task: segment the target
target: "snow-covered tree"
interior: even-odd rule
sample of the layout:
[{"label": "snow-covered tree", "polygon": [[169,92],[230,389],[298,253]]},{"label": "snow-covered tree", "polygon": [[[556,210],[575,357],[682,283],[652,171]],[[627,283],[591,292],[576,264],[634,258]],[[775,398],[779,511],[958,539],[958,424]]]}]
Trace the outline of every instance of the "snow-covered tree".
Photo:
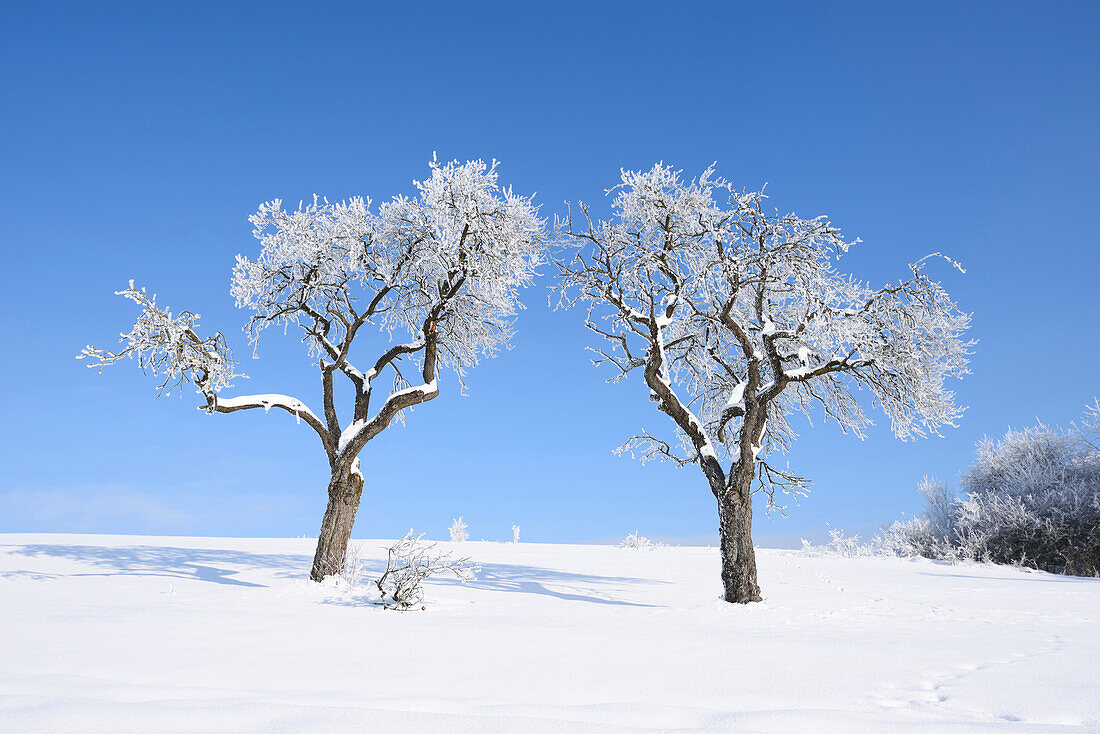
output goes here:
[{"label": "snow-covered tree", "polygon": [[619,449],[645,460],[656,458],[700,466],[717,501],[725,600],[742,603],[760,600],[751,532],[753,488],[765,491],[774,506],[777,492],[806,492],[808,481],[775,464],[772,455],[786,451],[795,435],[789,419],[795,413],[810,415],[815,405],[844,429],[861,436],[870,422],[854,392],[867,388],[901,439],[922,436],[956,420],[960,413],[945,381],[966,374],[970,343],[960,338],[970,320],[924,271],[928,256],[911,265],[908,277],[877,289],[837,271],[836,262],[852,244],[824,217],[809,219],[766,211],[764,191],[736,191],[709,168],[693,181],[684,181],[679,172],[660,164],[645,172],[623,171],[621,183],[607,193],[615,195],[611,220],[594,222],[583,202],[563,227],[577,248],[572,258],[560,263],[559,293],[563,306],[588,305],[587,327],[605,341],[593,362],[613,366],[615,382],[639,368],[654,403],[674,421],[679,441],[669,442],[646,433],[631,438]]},{"label": "snow-covered tree", "polygon": [[[264,204],[250,218],[261,249],[255,260],[239,255],[230,287],[238,306],[253,311],[246,328],[254,347],[267,327],[299,329],[320,374],[321,411],[310,410],[302,399],[280,394],[223,396],[238,375],[224,336],[200,337],[197,330],[198,315],[186,311],[176,316],[134,285],[119,293],[143,308],[132,330],[122,335],[123,349],[117,352],[88,346],[81,355],[98,368],[127,357],[136,358],[143,369],[162,378],[162,391],[192,383],[205,400],[202,408],[211,413],[278,407],[317,433],[331,468],[326,509],[310,578],[318,581],[341,566],[364,485],[358,457],[365,445],[410,408],[437,397],[440,369],[454,370],[460,384],[466,370],[509,343],[520,289],[530,283],[536,267],[544,261],[547,235],[532,200],[499,186],[496,164],[432,161],[430,178],[415,182],[416,196],[398,196],[371,211],[371,201],[358,197],[336,204],[322,199],[290,211],[279,199]],[[350,382],[355,396],[343,420],[337,411],[334,381],[338,375]],[[360,363],[364,342],[372,342],[376,351]],[[379,401],[374,399],[375,385],[387,384]]]}]

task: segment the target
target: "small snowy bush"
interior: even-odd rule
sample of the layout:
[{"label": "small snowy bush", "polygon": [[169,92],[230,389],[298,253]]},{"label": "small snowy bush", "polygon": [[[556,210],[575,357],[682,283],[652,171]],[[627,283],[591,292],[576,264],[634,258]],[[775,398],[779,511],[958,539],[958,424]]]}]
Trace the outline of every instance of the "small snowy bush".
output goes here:
[{"label": "small snowy bush", "polygon": [[986,438],[978,445],[975,462],[960,475],[964,498],[955,498],[942,483],[927,479],[920,485],[926,508],[919,517],[889,526],[880,537],[881,546],[899,555],[918,555],[933,558],[966,559],[1019,565],[1077,575],[1100,576],[1100,451],[1095,440],[1100,408],[1094,401],[1081,425],[1068,432],[1040,425],[1023,431],[1009,431],[999,442]]},{"label": "small snowy bush", "polygon": [[870,555],[871,551],[867,545],[862,543],[859,535],[848,536],[841,529],[835,528],[831,528],[829,532],[831,538],[830,542],[826,547],[831,553],[845,557],[852,558]]},{"label": "small snowy bush", "polygon": [[463,517],[459,516],[456,520],[455,518],[449,530],[451,542],[463,542],[467,540],[469,536],[467,530],[467,524],[463,521]]},{"label": "small snowy bush", "polygon": [[362,580],[363,570],[361,561],[363,549],[363,544],[360,540],[359,542],[350,542],[346,552],[343,566],[339,570],[339,576],[349,589],[354,589],[358,588]]},{"label": "small snowy bush", "polygon": [[908,557],[920,556],[930,558],[956,560],[962,555],[955,542],[956,534],[958,499],[941,479],[925,477],[918,486],[918,491],[924,501],[924,509],[921,515],[894,523],[883,530],[873,541],[876,550],[888,555]]},{"label": "small snowy bush", "polygon": [[803,552],[815,555],[823,555],[840,556],[848,558],[853,558],[874,555],[876,551],[874,546],[863,543],[859,535],[846,535],[843,530],[836,528],[829,528],[830,542],[821,546],[816,546],[805,539],[801,539]]},{"label": "small snowy bush", "polygon": [[387,564],[384,572],[375,582],[380,593],[383,607],[401,610],[411,609],[424,600],[422,582],[431,576],[446,573],[452,574],[464,583],[474,580],[480,568],[466,557],[455,559],[448,553],[440,554],[433,552],[437,544],[422,542],[423,533],[415,535],[411,529],[402,539],[387,549]]},{"label": "small snowy bush", "polygon": [[639,550],[650,550],[655,547],[653,542],[644,536],[642,536],[637,532],[630,534],[619,544],[619,548]]},{"label": "small snowy bush", "polygon": [[520,533],[520,526],[513,524],[512,527],[512,532],[513,536],[512,543],[519,543]]}]

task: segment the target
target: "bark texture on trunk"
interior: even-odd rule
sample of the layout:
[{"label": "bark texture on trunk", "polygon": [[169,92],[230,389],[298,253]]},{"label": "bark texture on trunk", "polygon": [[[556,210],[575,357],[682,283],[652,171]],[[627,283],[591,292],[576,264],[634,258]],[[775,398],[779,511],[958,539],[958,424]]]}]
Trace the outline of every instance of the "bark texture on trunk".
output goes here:
[{"label": "bark texture on trunk", "polygon": [[339,470],[331,478],[328,490],[328,503],[321,527],[310,577],[314,581],[321,581],[326,576],[338,573],[344,566],[348,544],[362,495],[363,479],[359,473],[352,474]]},{"label": "bark texture on trunk", "polygon": [[752,475],[738,472],[734,479],[733,486],[718,494],[719,530],[724,600],[731,603],[743,603],[758,602],[762,600],[758,583],[755,553],[751,538],[752,508],[751,486]]}]

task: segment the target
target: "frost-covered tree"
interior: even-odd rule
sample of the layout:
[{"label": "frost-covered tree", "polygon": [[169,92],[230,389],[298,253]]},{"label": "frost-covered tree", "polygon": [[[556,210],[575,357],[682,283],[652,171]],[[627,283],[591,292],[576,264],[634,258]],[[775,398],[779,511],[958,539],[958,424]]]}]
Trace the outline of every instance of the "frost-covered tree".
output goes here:
[{"label": "frost-covered tree", "polygon": [[[465,370],[509,344],[520,288],[528,285],[545,254],[546,232],[533,201],[499,186],[495,162],[432,163],[429,179],[415,182],[415,197],[397,196],[372,211],[370,201],[359,197],[340,203],[317,201],[290,211],[279,199],[264,204],[250,218],[261,249],[255,260],[238,255],[230,289],[238,305],[253,312],[246,328],[254,347],[267,327],[299,329],[319,372],[322,410],[311,410],[302,399],[281,394],[223,396],[238,374],[223,334],[198,336],[198,315],[186,311],[176,316],[132,283],[120,294],[136,302],[143,310],[132,330],[123,334],[120,352],[88,346],[82,354],[96,368],[134,357],[143,369],[161,377],[162,392],[191,382],[204,399],[203,409],[212,414],[278,407],[317,433],[330,465],[327,504],[310,578],[319,580],[341,567],[365,482],[357,458],[366,444],[409,409],[437,397],[440,370],[453,369],[461,383]],[[334,382],[339,376],[352,384],[354,397],[343,420],[337,410]],[[378,400],[373,396],[376,384],[387,385]]]},{"label": "frost-covered tree", "polygon": [[700,466],[717,501],[725,600],[740,603],[760,600],[751,530],[753,488],[764,490],[774,505],[777,492],[805,492],[809,482],[774,464],[771,455],[787,450],[795,436],[790,421],[792,414],[811,414],[815,405],[843,429],[861,435],[870,422],[854,392],[866,388],[901,439],[922,436],[956,420],[960,414],[945,379],[966,374],[970,343],[960,338],[969,321],[940,285],[923,272],[927,257],[912,265],[908,277],[877,289],[837,271],[836,262],[852,244],[824,217],[809,219],[766,211],[764,191],[737,192],[709,168],[691,182],[666,165],[657,165],[645,172],[622,172],[609,221],[594,221],[583,203],[563,227],[577,248],[572,258],[560,264],[559,292],[562,305],[588,304],[587,327],[605,341],[593,362],[612,365],[614,382],[639,369],[653,401],[675,424],[678,440],[671,443],[646,433],[631,438],[620,448],[644,460],[655,458]]}]

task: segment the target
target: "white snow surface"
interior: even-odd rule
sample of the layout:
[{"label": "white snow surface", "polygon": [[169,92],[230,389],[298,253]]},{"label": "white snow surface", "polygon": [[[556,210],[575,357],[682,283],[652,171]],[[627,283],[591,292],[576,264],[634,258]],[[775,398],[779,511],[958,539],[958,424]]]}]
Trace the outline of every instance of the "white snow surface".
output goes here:
[{"label": "white snow surface", "polygon": [[[305,580],[314,549],[311,539],[256,539],[0,534],[0,732],[303,732],[362,731],[482,732],[1031,732],[1100,731],[1100,581],[980,565],[949,565],[920,560],[815,556],[798,551],[759,550],[763,603],[739,607],[719,601],[718,556],[714,548],[672,548],[642,551],[600,546],[468,542],[454,548],[483,567],[477,581],[465,586],[444,577],[427,582],[427,610],[401,613],[376,607],[369,581],[357,588]],[[378,573],[388,540],[360,541],[368,580]]]},{"label": "white snow surface", "polygon": [[359,419],[354,421],[342,430],[338,443],[338,451],[342,452],[347,446],[367,424],[367,419]]},{"label": "white snow surface", "polygon": [[744,394],[747,387],[747,381],[741,381],[733,388],[727,401],[726,406],[728,408],[739,406],[744,408]]}]

